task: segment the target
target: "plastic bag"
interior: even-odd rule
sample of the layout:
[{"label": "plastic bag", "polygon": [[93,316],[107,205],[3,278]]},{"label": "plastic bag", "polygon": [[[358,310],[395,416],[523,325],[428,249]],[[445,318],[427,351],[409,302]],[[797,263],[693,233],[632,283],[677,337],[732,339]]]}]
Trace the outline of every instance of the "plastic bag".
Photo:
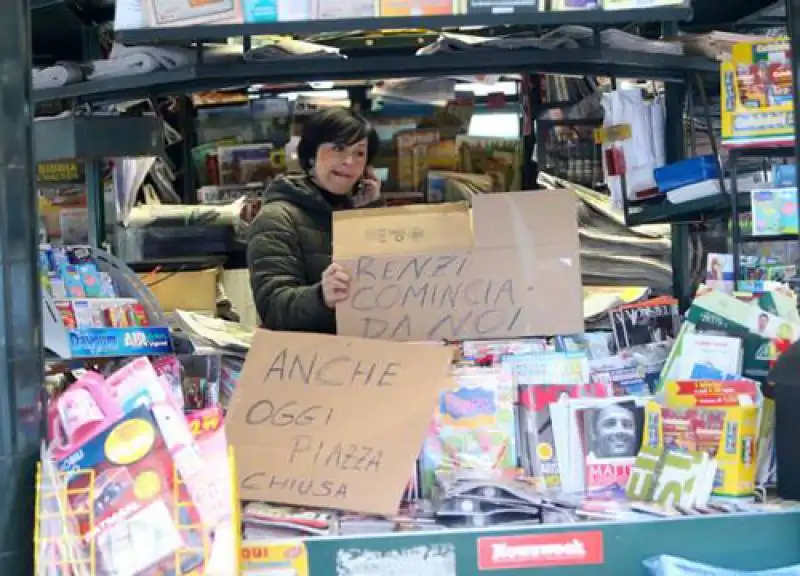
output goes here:
[{"label": "plastic bag", "polygon": [[665,555],[645,559],[644,564],[651,576],[800,576],[800,565],[797,565],[765,571],[748,571],[730,570],[690,561],[683,558]]}]

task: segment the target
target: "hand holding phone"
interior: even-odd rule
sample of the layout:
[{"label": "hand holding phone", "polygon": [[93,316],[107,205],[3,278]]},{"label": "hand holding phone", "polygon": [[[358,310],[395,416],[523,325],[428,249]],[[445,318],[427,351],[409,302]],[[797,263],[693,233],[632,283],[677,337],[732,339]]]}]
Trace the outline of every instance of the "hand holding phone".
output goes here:
[{"label": "hand holding phone", "polygon": [[366,167],[363,177],[359,182],[357,191],[353,198],[354,206],[356,207],[368,205],[380,199],[381,183],[374,170],[370,165]]}]

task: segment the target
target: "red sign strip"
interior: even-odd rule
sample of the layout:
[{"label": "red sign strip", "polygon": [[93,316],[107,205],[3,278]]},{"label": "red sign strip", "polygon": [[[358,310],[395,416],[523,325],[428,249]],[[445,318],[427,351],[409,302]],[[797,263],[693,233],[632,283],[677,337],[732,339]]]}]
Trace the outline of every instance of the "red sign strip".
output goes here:
[{"label": "red sign strip", "polygon": [[583,531],[496,537],[483,537],[478,539],[478,570],[492,570],[538,568],[565,566],[603,565],[604,560],[603,531]]}]

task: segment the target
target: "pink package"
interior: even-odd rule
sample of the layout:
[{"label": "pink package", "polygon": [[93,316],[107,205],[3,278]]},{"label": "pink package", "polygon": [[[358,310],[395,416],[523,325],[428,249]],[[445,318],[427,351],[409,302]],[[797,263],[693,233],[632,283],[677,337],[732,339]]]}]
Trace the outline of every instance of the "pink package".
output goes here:
[{"label": "pink package", "polygon": [[105,382],[116,401],[125,413],[129,412],[139,406],[157,404],[168,404],[178,410],[182,409],[155,370],[147,357],[140,357],[130,362],[109,376]]},{"label": "pink package", "polygon": [[123,412],[106,387],[102,375],[95,372],[87,372],[78,381],[74,383],[50,405],[48,412],[48,436],[55,459],[60,459],[74,452],[83,444],[123,416]]},{"label": "pink package", "polygon": [[164,381],[174,397],[181,409],[185,409],[182,386],[181,364],[177,357],[169,355],[160,357],[154,360],[152,364],[155,371]]},{"label": "pink package", "polygon": [[192,479],[190,490],[193,499],[207,527],[217,526],[232,516],[232,480],[221,407],[215,407],[189,412],[186,416],[189,426],[206,464],[206,468],[200,472],[198,478]]},{"label": "pink package", "polygon": [[195,495],[204,483],[203,474],[207,464],[191,432],[181,407],[163,379],[159,377],[149,360],[144,356],[129,363],[107,378],[105,383],[125,413],[139,406],[150,407],[162,433],[164,441],[191,495]]}]

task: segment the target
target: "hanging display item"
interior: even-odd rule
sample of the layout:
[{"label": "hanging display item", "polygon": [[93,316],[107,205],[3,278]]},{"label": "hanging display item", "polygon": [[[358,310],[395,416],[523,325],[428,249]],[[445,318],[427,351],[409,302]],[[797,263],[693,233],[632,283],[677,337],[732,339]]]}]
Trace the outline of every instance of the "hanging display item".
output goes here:
[{"label": "hanging display item", "polygon": [[789,41],[785,37],[738,43],[733,47],[730,60],[721,63],[722,143],[729,147],[776,146],[792,143],[794,135],[794,121],[792,91],[792,73]]},{"label": "hanging display item", "polygon": [[169,329],[157,310],[150,309],[135,293],[135,276],[131,271],[129,279],[121,268],[104,267],[105,260],[96,256],[101,252],[85,246],[68,247],[41,245],[40,250],[40,273],[42,288],[44,346],[60,358],[118,357],[136,355],[157,355],[171,352],[171,343]]}]

